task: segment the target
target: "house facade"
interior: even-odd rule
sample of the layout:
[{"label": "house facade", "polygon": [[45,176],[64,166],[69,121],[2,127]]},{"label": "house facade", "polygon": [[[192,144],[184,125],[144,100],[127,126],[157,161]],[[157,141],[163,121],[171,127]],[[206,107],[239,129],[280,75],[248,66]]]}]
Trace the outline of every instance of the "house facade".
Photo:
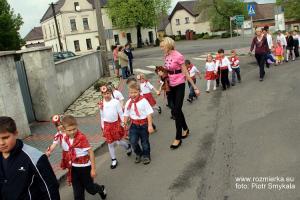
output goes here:
[{"label": "house facade", "polygon": [[193,31],[198,34],[199,33],[204,33],[206,32],[211,33],[210,23],[209,22],[202,13],[199,12],[197,8],[197,1],[179,1],[174,8],[168,18],[168,23],[165,22],[165,21],[161,23],[161,25],[159,29],[160,32],[164,31],[166,35],[184,35],[188,31]]},{"label": "house facade", "polygon": [[[59,0],[55,6],[55,10],[62,46],[64,51],[72,51],[78,54],[83,54],[91,51],[95,51],[99,45],[98,35],[98,31],[96,16],[96,10],[94,4],[94,0]],[[101,0],[101,7],[103,24],[105,30],[105,34],[107,45],[107,49],[110,50],[110,46],[116,44],[124,45],[128,42],[131,42],[134,47],[137,44],[136,29],[132,28],[121,30],[113,26],[105,8],[106,0]],[[51,6],[49,8],[41,19],[41,23],[45,44],[47,46],[53,46],[53,51],[57,52],[60,51],[60,47],[54,18]],[[142,33],[143,41],[155,41],[155,33],[154,29],[142,29]]]}]

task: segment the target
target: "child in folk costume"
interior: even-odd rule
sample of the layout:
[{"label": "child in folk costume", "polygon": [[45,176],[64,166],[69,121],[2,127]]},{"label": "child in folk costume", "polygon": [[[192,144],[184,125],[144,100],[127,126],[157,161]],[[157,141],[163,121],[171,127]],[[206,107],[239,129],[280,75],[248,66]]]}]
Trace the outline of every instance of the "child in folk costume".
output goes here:
[{"label": "child in folk costume", "polygon": [[65,115],[62,120],[63,127],[66,135],[62,140],[62,144],[63,154],[61,166],[64,169],[68,169],[67,178],[69,184],[72,184],[74,197],[75,200],[80,200],[85,199],[85,190],[92,195],[99,194],[102,199],[106,199],[106,191],[104,185],[99,185],[92,180],[96,177],[96,169],[95,158],[94,153],[85,135],[78,129],[78,125],[76,120],[73,116],[69,115]]},{"label": "child in folk costume", "polygon": [[[199,70],[197,69],[195,65],[191,64],[190,60],[185,60],[185,66],[186,66],[190,76],[196,85],[196,75],[200,78],[201,78]],[[192,103],[195,97],[197,100],[197,94],[196,96],[194,89],[190,83],[188,81],[189,90],[190,88],[189,96],[187,100],[188,101],[191,103]]]},{"label": "child in folk costume", "polygon": [[205,78],[207,81],[207,87],[206,92],[209,93],[210,91],[210,87],[212,81],[214,83],[213,90],[216,90],[216,80],[218,76],[217,74],[217,70],[218,70],[211,54],[208,54],[207,57],[205,67]]},{"label": "child in folk costume", "polygon": [[155,72],[160,78],[160,85],[159,92],[161,93],[162,90],[165,91],[165,94],[167,98],[167,105],[171,110],[171,119],[175,119],[172,113],[173,103],[171,99],[170,93],[170,89],[168,73],[166,69],[162,66],[156,66]]},{"label": "child in folk costume", "polygon": [[284,59],[284,50],[283,46],[282,46],[280,41],[277,41],[277,44],[275,46],[275,53],[276,65],[281,64],[282,64],[282,63]]},{"label": "child in folk costume", "polygon": [[162,111],[161,107],[156,105],[156,101],[153,96],[151,92],[151,90],[154,90],[158,96],[160,93],[146,78],[144,74],[140,74],[137,76],[137,80],[139,80],[140,84],[140,89],[142,94],[153,108],[157,110],[160,115]]},{"label": "child in folk costume", "polygon": [[215,57],[214,61],[216,65],[217,74],[216,83],[216,87],[219,87],[220,82],[220,62],[218,62],[219,65],[217,65],[217,60],[218,61],[222,60],[221,59],[220,55],[218,52]]},{"label": "child in folk costume", "polygon": [[237,54],[235,50],[232,50],[231,52],[230,63],[231,61],[232,73],[232,86],[234,86],[236,82],[236,75],[238,80],[239,84],[241,81],[240,69],[240,65],[239,56],[238,58]]},{"label": "child in folk costume", "polygon": [[[140,87],[138,83],[133,83],[128,86],[129,88],[129,95],[130,99],[126,102],[124,112],[124,123],[128,122],[129,118],[131,120],[131,124],[129,130],[129,139],[133,149],[136,155],[135,163],[140,163],[141,161],[146,165],[150,163],[151,161],[150,153],[150,149],[149,134],[153,133],[154,131],[152,124],[152,118],[153,110],[146,98],[140,95]],[[142,143],[140,148],[139,141]]]},{"label": "child in folk costume", "polygon": [[107,85],[110,89],[111,87],[112,92],[112,96],[113,98],[118,100],[121,104],[122,108],[124,108],[124,99],[125,99],[121,92],[118,90],[116,88],[113,84],[112,82],[108,82]]},{"label": "child in folk costume", "polygon": [[115,153],[114,145],[117,144],[123,147],[124,147],[127,152],[127,155],[130,156],[132,152],[130,144],[122,140],[122,137],[123,139],[125,133],[124,129],[121,125],[121,120],[123,120],[123,113],[122,108],[120,102],[116,99],[112,98],[112,92],[110,88],[106,86],[102,86],[100,89],[101,93],[103,97],[99,104],[101,121],[101,127],[103,131],[103,135],[106,140],[110,154],[112,160],[111,169],[115,169],[117,167],[118,163]]},{"label": "child in folk costume", "polygon": [[58,143],[59,144],[61,145],[63,139],[65,135],[64,130],[62,123],[63,115],[54,115],[52,118],[52,123],[56,126],[57,130],[57,132],[54,137],[53,143],[49,146],[45,153],[48,157],[49,157],[56,147]]},{"label": "child in folk costume", "polygon": [[227,90],[225,89],[230,88],[230,84],[228,76],[229,72],[233,71],[232,70],[230,62],[227,56],[224,55],[224,49],[219,49],[218,52],[220,59],[216,61],[216,65],[219,66],[220,66],[220,77],[223,89],[223,90]]}]

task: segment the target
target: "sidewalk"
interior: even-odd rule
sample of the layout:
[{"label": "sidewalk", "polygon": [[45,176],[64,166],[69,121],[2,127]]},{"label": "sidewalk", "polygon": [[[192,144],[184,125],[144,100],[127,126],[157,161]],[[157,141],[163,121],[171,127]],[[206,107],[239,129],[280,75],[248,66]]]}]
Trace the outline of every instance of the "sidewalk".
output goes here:
[{"label": "sidewalk", "polygon": [[[52,144],[54,135],[57,131],[54,125],[50,122],[36,122],[32,124],[31,123],[30,127],[32,135],[24,139],[23,138],[24,143],[32,146],[38,149],[43,152]],[[83,117],[76,116],[76,112],[75,115],[76,119],[78,120],[79,128],[83,133],[85,133],[94,151],[102,147],[106,143],[101,133],[100,126],[99,111],[97,110],[92,114],[90,114]],[[64,177],[68,171],[60,169],[61,153],[61,148],[58,146],[54,151],[50,157],[49,160],[52,166],[58,180],[61,181]],[[123,87],[124,81],[118,83],[121,90]],[[82,99],[82,96],[76,100],[74,104],[79,100]],[[89,110],[89,104],[84,108]],[[95,97],[91,101],[95,104]],[[97,92],[93,92],[93,98]],[[103,79],[108,79],[106,78],[100,78],[100,82]],[[93,86],[87,90],[90,91]],[[67,114],[73,114],[68,111]],[[108,78],[113,80],[113,77]]]}]

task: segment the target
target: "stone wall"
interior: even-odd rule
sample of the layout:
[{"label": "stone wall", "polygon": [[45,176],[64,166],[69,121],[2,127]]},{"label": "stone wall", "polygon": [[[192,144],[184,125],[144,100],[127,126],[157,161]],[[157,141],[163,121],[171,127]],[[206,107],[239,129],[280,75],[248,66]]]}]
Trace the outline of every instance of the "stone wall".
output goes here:
[{"label": "stone wall", "polygon": [[14,59],[15,55],[15,52],[0,52],[0,116],[7,116],[11,117],[16,121],[17,127],[19,131],[19,138],[23,138],[30,135],[30,131],[29,127],[22,95],[21,92],[18,78]]},{"label": "stone wall", "polygon": [[64,111],[88,88],[95,82],[103,75],[103,67],[100,68],[101,59],[99,51],[92,53],[76,57],[61,61],[55,64],[56,73],[58,84],[59,90],[59,94],[62,100],[62,104]]}]

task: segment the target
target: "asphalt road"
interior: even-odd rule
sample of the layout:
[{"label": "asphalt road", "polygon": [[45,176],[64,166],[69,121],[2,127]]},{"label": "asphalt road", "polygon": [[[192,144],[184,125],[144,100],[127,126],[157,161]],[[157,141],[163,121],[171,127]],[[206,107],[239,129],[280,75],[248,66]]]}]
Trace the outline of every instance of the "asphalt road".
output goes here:
[{"label": "asphalt road", "polygon": [[[201,96],[192,104],[185,102],[183,108],[191,133],[178,150],[170,150],[169,146],[176,135],[174,121],[169,119],[170,115],[169,110],[164,106],[162,115],[155,113],[155,121],[159,131],[150,136],[152,162],[147,166],[134,163],[134,156],[128,158],[121,147],[116,148],[119,165],[114,171],[110,169],[110,158],[106,147],[97,152],[97,176],[96,181],[107,186],[108,194],[108,200],[227,200],[270,200],[300,200],[299,184],[300,174],[299,144],[300,140],[300,107],[299,70],[300,60],[271,68],[266,70],[266,76],[263,82],[258,82],[258,68],[253,63],[253,57],[241,57],[242,83],[224,92],[220,90],[208,94],[204,93],[205,83],[203,79],[198,84],[202,90]],[[136,64],[140,61],[144,65],[158,63],[162,56],[160,52],[154,51],[151,58],[148,48],[148,53],[140,52],[135,52]],[[64,200],[73,199],[72,188],[62,184],[61,189],[61,195]],[[295,184],[296,189],[273,189],[282,184]],[[178,50],[182,48],[184,52],[194,52],[193,46],[183,47],[178,46]],[[165,100],[162,96],[158,101],[161,105],[165,105]],[[217,44],[208,44],[209,48],[218,46],[221,41],[217,41]],[[87,200],[98,199],[95,197],[87,194]],[[249,177],[243,181],[238,181],[237,177]],[[266,184],[265,188],[259,189],[259,184]],[[140,55],[147,55],[143,62]],[[211,49],[203,49],[204,53]],[[187,53],[187,57],[194,55]],[[201,51],[197,50],[195,54]]]}]

